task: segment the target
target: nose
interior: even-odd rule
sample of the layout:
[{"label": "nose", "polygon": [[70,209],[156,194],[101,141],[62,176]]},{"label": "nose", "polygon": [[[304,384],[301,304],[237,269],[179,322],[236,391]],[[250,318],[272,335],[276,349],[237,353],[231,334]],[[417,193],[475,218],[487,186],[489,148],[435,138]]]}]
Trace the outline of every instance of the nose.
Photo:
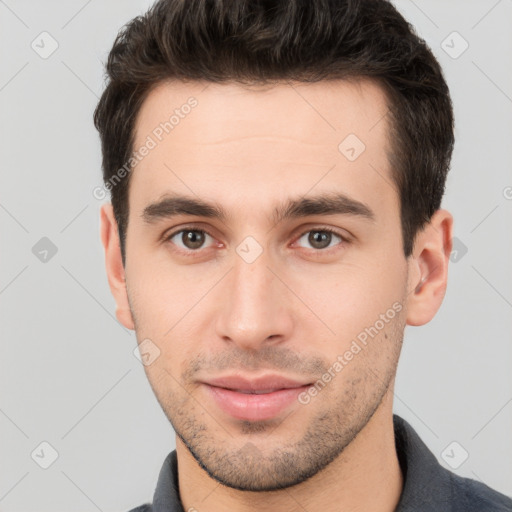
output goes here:
[{"label": "nose", "polygon": [[293,324],[292,298],[289,291],[276,275],[275,265],[269,265],[269,261],[264,252],[252,263],[247,262],[237,255],[234,256],[234,266],[226,277],[218,298],[219,304],[217,311],[216,327],[217,335],[225,342],[236,344],[239,348],[256,351],[269,344],[279,344],[291,338]]}]

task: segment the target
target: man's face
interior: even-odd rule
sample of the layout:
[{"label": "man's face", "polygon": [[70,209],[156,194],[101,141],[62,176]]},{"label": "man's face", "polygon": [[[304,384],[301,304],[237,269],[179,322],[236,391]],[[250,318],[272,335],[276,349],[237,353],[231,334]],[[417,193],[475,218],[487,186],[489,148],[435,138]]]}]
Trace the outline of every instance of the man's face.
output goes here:
[{"label": "man's face", "polygon": [[[139,343],[148,338],[160,351],[160,357],[144,368],[156,396],[179,437],[210,476],[232,487],[248,490],[266,490],[297,484],[319,471],[340,454],[368,422],[391,392],[405,325],[408,267],[402,248],[399,196],[392,183],[387,154],[389,149],[387,107],[383,92],[376,84],[339,81],[248,88],[233,84],[163,84],[151,92],[138,114],[134,150],[146,144],[148,135],[157,143],[131,174],[125,268],[128,297]],[[214,205],[226,215],[222,218],[187,209],[155,204],[174,195]],[[300,208],[302,202],[324,195],[346,197],[344,209],[334,200],[326,210]],[[183,109],[168,134],[156,129],[193,96],[198,105]],[[291,212],[285,208],[291,201],[299,203]]]}]

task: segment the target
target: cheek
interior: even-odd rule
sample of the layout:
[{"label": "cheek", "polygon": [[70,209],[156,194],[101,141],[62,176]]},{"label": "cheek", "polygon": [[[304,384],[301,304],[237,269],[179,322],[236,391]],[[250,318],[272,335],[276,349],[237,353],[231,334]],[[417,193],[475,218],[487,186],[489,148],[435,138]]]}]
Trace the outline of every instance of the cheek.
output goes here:
[{"label": "cheek", "polygon": [[[139,342],[149,337],[160,349],[160,357],[154,364],[170,370],[177,379],[183,370],[179,364],[195,357],[201,349],[201,339],[211,340],[211,333],[207,332],[209,318],[208,311],[213,294],[208,294],[222,275],[212,269],[201,271],[190,266],[182,269],[172,265],[145,264],[149,259],[141,258],[137,261],[134,257],[127,275],[127,280],[130,303],[136,322],[137,337]],[[150,366],[151,378],[159,381],[159,377]]]},{"label": "cheek", "polygon": [[294,283],[293,288],[308,307],[342,340],[350,340],[366,327],[373,325],[380,317],[391,309],[387,317],[394,317],[397,309],[401,309],[407,280],[407,269],[405,259],[395,256],[394,265],[381,258],[377,259],[373,256],[362,255],[351,262],[345,262],[336,266],[326,266],[310,267],[307,272],[302,272],[287,278],[289,282]]},{"label": "cheek", "polygon": [[199,301],[204,293],[204,288],[207,283],[205,279],[200,280],[200,272],[193,273],[188,270],[184,270],[165,262],[160,262],[154,258],[142,256],[138,258],[133,258],[127,270],[127,281],[129,285],[130,302],[139,321],[140,326],[149,329],[160,336],[164,335],[171,328]]}]

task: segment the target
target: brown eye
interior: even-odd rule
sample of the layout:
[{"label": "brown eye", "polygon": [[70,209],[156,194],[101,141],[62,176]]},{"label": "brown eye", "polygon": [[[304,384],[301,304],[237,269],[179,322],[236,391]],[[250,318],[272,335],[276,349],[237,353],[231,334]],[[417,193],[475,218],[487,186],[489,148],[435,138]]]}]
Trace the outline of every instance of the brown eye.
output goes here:
[{"label": "brown eye", "polygon": [[205,237],[203,232],[195,231],[184,231],[182,234],[182,241],[184,245],[188,248],[193,249],[197,249],[201,247],[204,242]]},{"label": "brown eye", "polygon": [[312,249],[320,250],[325,249],[331,247],[331,242],[337,238],[340,242],[344,241],[343,237],[330,230],[324,229],[317,229],[315,230],[311,230],[305,233],[300,237],[299,241],[305,239]]},{"label": "brown eye", "polygon": [[207,238],[213,238],[204,231],[195,229],[183,229],[170,235],[167,240],[178,246],[180,249],[193,251],[199,249],[204,245]]}]

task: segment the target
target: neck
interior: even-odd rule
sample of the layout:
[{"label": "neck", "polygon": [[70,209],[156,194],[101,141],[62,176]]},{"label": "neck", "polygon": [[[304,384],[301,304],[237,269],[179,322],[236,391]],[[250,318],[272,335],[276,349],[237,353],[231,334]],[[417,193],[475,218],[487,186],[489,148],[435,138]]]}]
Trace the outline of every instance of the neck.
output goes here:
[{"label": "neck", "polygon": [[239,512],[252,512],[266,509],[278,512],[302,512],[306,510],[321,510],[325,512],[351,512],[367,510],[374,512],[392,512],[396,509],[403,487],[403,478],[396,453],[392,415],[392,385],[379,407],[371,419],[339,457],[323,470],[301,484],[281,490],[269,492],[250,492],[231,489],[213,480],[199,465],[178,437],[176,443],[179,473],[179,487],[180,497],[185,511],[217,512],[221,510],[235,510]]}]

